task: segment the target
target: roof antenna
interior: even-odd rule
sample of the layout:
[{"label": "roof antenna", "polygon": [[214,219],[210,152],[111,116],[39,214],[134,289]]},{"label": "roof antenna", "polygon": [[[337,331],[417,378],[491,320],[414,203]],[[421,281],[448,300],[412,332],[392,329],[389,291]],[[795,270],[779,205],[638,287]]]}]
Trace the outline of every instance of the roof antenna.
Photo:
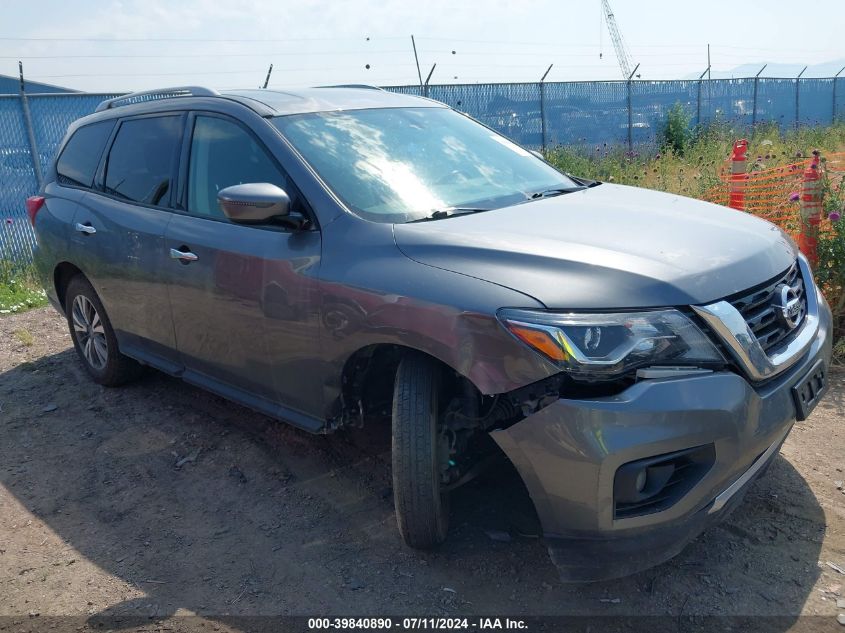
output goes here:
[{"label": "roof antenna", "polygon": [[273,68],[273,64],[271,63],[268,70],[265,80],[264,85],[263,83],[262,89],[266,89],[268,85],[269,81]]}]

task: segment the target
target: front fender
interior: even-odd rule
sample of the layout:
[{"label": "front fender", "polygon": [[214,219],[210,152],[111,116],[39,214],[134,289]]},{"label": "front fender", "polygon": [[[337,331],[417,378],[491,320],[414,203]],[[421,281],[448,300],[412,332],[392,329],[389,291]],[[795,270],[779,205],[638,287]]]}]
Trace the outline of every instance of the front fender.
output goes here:
[{"label": "front fender", "polygon": [[514,339],[498,322],[495,311],[506,306],[544,307],[534,299],[514,290],[486,281],[416,262],[403,255],[392,240],[391,225],[380,225],[348,216],[324,229],[324,254],[321,272],[321,317],[323,357],[328,364],[324,389],[325,403],[334,403],[340,393],[343,368],[353,354],[365,347],[381,344],[397,345],[429,354],[471,381],[484,394],[504,393],[558,373],[559,369]]}]

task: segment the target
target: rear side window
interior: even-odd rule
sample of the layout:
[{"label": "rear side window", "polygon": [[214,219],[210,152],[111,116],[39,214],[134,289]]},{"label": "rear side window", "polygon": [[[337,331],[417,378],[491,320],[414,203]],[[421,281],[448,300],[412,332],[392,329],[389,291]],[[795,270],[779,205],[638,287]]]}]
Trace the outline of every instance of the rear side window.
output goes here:
[{"label": "rear side window", "polygon": [[114,126],[114,120],[108,120],[80,127],[71,137],[65,146],[57,162],[57,175],[59,184],[91,187],[104,148]]},{"label": "rear side window", "polygon": [[182,117],[177,115],[126,120],[122,122],[110,150],[106,166],[105,187],[106,192],[129,201],[153,205],[167,206],[173,186],[172,180],[182,134]]}]

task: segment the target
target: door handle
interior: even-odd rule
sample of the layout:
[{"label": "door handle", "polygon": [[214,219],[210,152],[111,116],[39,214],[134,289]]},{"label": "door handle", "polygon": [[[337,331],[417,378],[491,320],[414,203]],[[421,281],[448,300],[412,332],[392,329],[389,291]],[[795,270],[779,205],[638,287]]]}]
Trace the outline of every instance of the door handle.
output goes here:
[{"label": "door handle", "polygon": [[183,263],[189,263],[198,260],[198,256],[192,252],[185,250],[185,251],[173,248],[170,248],[170,258],[179,260]]},{"label": "door handle", "polygon": [[88,223],[83,224],[81,223],[75,223],[75,231],[85,234],[92,235],[97,232],[95,228]]}]

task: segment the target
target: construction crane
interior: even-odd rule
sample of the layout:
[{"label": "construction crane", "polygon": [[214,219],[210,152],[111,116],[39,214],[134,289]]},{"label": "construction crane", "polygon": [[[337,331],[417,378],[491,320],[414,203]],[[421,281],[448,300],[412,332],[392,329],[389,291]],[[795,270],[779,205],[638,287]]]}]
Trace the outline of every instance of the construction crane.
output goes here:
[{"label": "construction crane", "polygon": [[608,0],[601,0],[602,14],[606,22],[620,68],[624,79],[627,80],[631,77],[632,71],[634,69],[631,58],[627,50]]}]

